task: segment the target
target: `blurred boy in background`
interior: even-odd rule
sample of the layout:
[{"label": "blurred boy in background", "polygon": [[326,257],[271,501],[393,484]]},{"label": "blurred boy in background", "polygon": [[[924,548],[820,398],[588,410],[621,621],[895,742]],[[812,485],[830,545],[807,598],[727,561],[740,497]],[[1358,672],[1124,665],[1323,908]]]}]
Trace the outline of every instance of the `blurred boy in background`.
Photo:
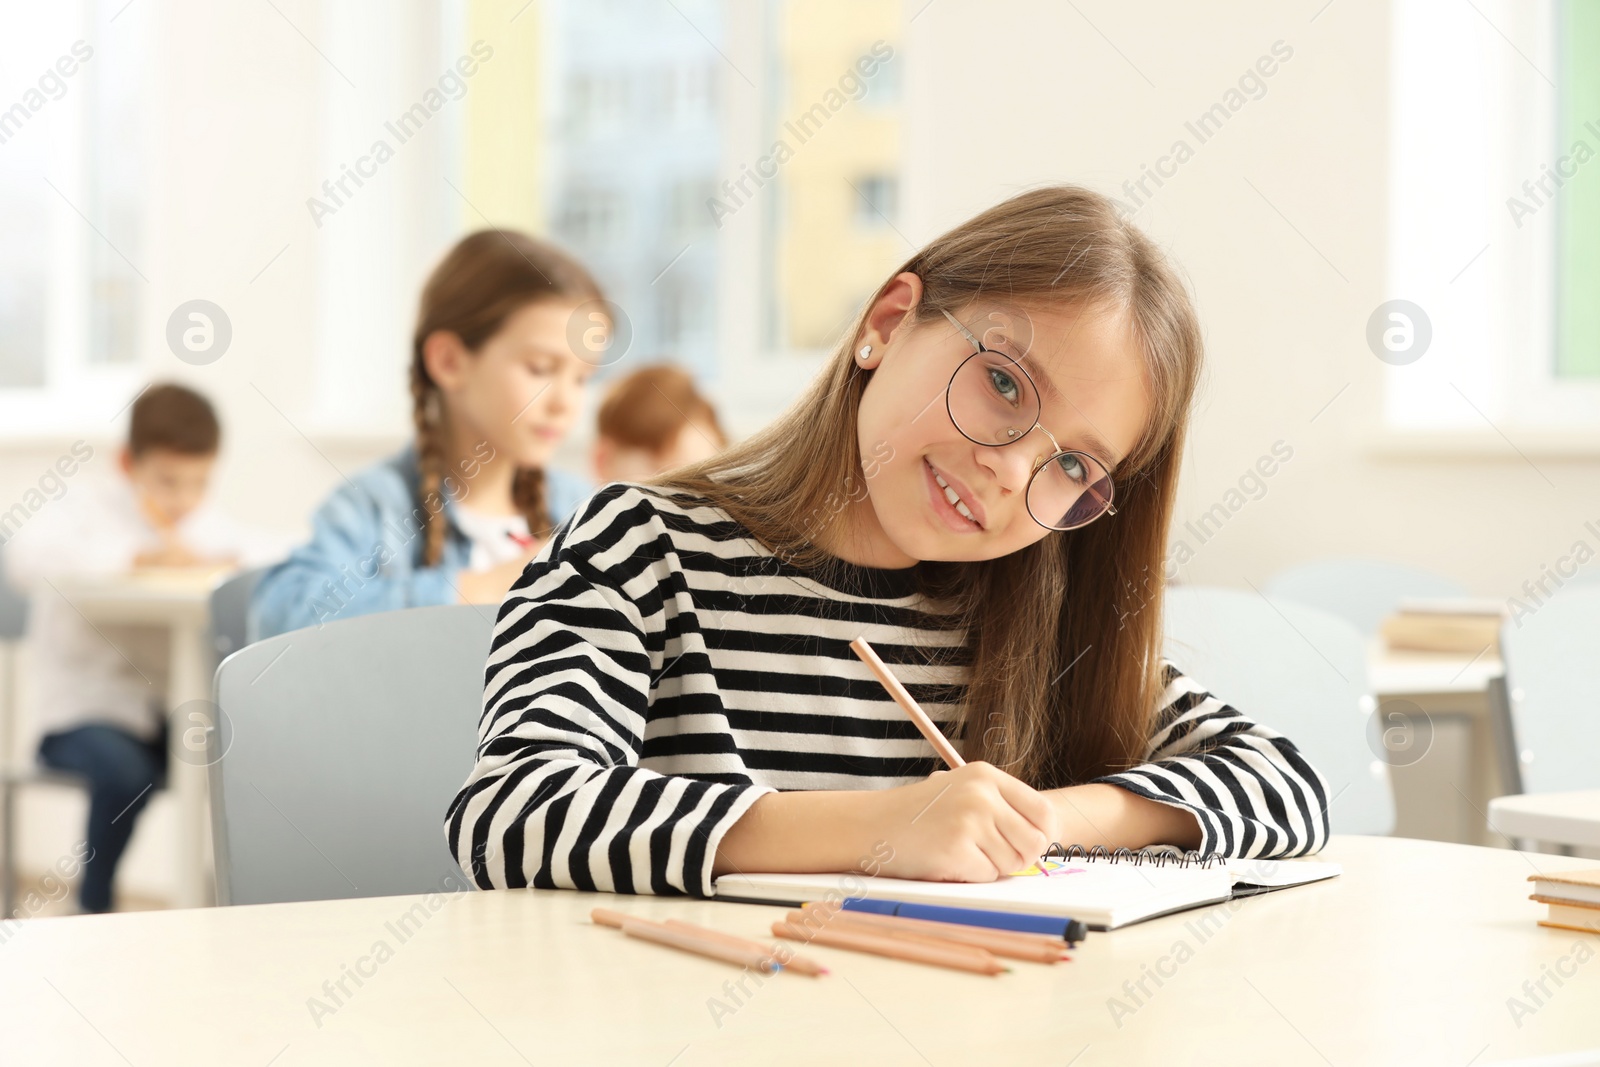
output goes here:
[{"label": "blurred boy in background", "polygon": [[646,367],[616,381],[607,392],[599,411],[594,463],[599,482],[642,481],[668,470],[711,457],[723,448],[727,441],[711,404],[695,388],[691,375],[677,367],[663,364]]},{"label": "blurred boy in background", "polygon": [[204,568],[219,571],[269,562],[281,555],[280,546],[229,521],[204,501],[220,445],[220,425],[210,402],[189,388],[160,383],[145,390],[133,403],[128,440],[118,455],[116,475],[73,484],[63,496],[40,510],[6,543],[5,566],[10,583],[30,596],[29,642],[41,739],[38,757],[47,767],[84,776],[90,789],[87,847],[78,903],[83,913],[111,910],[113,874],[152,790],[164,780],[166,767],[166,632],[158,627],[92,625],[70,604],[71,584],[156,568]]}]

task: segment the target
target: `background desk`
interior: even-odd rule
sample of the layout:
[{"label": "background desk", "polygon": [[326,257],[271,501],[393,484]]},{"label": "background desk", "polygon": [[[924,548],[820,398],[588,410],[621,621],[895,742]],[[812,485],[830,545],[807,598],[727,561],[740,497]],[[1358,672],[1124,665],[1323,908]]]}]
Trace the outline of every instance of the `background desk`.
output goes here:
[{"label": "background desk", "polygon": [[[472,893],[427,908],[422,897],[404,897],[35,920],[9,930],[0,951],[0,991],[7,1062],[91,1065],[441,1063],[783,1064],[1183,1064],[1489,1065],[1506,1059],[1600,1045],[1600,937],[1535,926],[1543,907],[1526,899],[1534,863],[1550,871],[1594,862],[1402,839],[1340,837],[1323,854],[1346,865],[1342,878],[1091,935],[1072,962],[1051,967],[1018,963],[1012,973],[988,979],[817,947],[807,950],[835,972],[819,980],[779,974],[736,1006],[726,985],[742,971],[590,926],[587,911],[599,903],[654,917],[679,917],[758,936],[782,909],[699,901],[535,891]],[[1557,964],[1574,972],[1517,1025],[1506,1004]],[[361,970],[361,985],[335,1007],[323,985]],[[317,1026],[307,1003],[314,995],[335,1009]],[[714,997],[736,1010],[716,1021],[707,1005]],[[1572,962],[1580,943],[1594,956]],[[1128,1010],[1114,1019],[1113,996]]]},{"label": "background desk", "polygon": [[1506,839],[1488,829],[1485,813],[1489,799],[1509,792],[1499,768],[1504,755],[1498,750],[1490,720],[1488,684],[1505,673],[1503,663],[1493,650],[1478,655],[1387,650],[1380,638],[1369,644],[1368,681],[1383,714],[1399,712],[1431,733],[1428,752],[1415,762],[1390,761],[1390,773],[1396,799],[1396,835],[1505,847]]},{"label": "background desk", "polygon": [[198,723],[188,717],[203,705],[183,706],[194,701],[204,701],[203,709],[211,708],[211,676],[216,664],[209,637],[209,593],[221,572],[214,569],[162,570],[94,583],[75,583],[62,589],[72,605],[93,623],[134,624],[165,628],[169,634],[167,703],[171,709],[168,784],[177,801],[180,818],[175,905],[186,909],[212,903],[214,896],[210,850],[208,788],[204,746],[192,744]]}]

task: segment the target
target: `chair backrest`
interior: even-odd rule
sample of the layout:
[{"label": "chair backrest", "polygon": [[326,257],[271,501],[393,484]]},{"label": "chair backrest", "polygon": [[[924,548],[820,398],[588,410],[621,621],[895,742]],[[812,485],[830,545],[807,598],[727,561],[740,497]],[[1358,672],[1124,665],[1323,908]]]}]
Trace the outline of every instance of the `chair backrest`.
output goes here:
[{"label": "chair backrest", "polygon": [[1373,703],[1366,686],[1366,639],[1346,620],[1301,604],[1266,599],[1260,594],[1224,588],[1173,586],[1166,593],[1166,654],[1178,667],[1231,707],[1288,737],[1327,780],[1330,824],[1334,833],[1388,834],[1394,827],[1394,800],[1382,747],[1374,748],[1370,733]]},{"label": "chair backrest", "polygon": [[212,589],[209,599],[209,611],[212,642],[218,662],[246,646],[248,609],[254,588],[268,568],[259,567],[239,572],[225,579]]},{"label": "chair backrest", "polygon": [[1528,793],[1600,788],[1600,695],[1588,670],[1600,644],[1600,588],[1584,586],[1564,589],[1557,596],[1505,623],[1501,632],[1501,649],[1510,696],[1514,741],[1520,756],[1521,787]]},{"label": "chair backrest", "polygon": [[[25,635],[28,612],[28,601],[26,596],[13,588],[5,579],[4,558],[0,559],[0,641],[18,641]],[[3,557],[3,542],[0,542],[0,556]]]},{"label": "chair backrest", "polygon": [[1357,558],[1335,558],[1304,563],[1281,571],[1264,584],[1263,593],[1276,600],[1287,600],[1313,607],[1347,620],[1365,635],[1377,634],[1383,618],[1394,612],[1403,599],[1457,597],[1466,595],[1466,589],[1458,583],[1425,570],[1384,560]]},{"label": "chair backrest", "polygon": [[9,771],[19,747],[18,711],[21,691],[18,677],[19,657],[17,647],[27,631],[28,598],[10,585],[6,578],[3,556],[4,544],[0,541],[0,776]]},{"label": "chair backrest", "polygon": [[279,635],[247,646],[221,663],[216,676],[217,723],[208,740],[219,904],[240,904],[406,894],[468,887],[445,842],[444,813],[473,766],[494,609],[488,606],[457,605],[371,614]]}]

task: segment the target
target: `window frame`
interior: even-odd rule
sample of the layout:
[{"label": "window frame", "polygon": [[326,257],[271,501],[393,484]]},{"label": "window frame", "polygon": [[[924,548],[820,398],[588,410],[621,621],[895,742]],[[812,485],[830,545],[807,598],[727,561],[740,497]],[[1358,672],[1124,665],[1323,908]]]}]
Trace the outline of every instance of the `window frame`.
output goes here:
[{"label": "window frame", "polygon": [[[1388,260],[1384,296],[1455,311],[1433,316],[1433,348],[1412,364],[1383,367],[1381,410],[1371,433],[1371,450],[1380,454],[1467,454],[1505,456],[1508,446],[1528,456],[1600,453],[1600,380],[1558,376],[1557,257],[1563,202],[1560,190],[1518,221],[1511,211],[1510,197],[1526,198],[1521,185],[1561,156],[1559,91],[1544,75],[1559,73],[1559,0],[1482,0],[1481,11],[1449,5],[1446,0],[1395,0],[1392,17]],[[1426,106],[1428,95],[1456,102],[1455,114]],[[1440,179],[1441,158],[1449,161],[1449,179]]]}]

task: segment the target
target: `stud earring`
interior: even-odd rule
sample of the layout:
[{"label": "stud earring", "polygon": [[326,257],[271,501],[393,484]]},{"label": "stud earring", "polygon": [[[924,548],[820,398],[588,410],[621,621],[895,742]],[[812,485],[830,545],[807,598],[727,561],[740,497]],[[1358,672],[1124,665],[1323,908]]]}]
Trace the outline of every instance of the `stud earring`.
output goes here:
[{"label": "stud earring", "polygon": [[869,358],[873,347],[869,344],[863,346],[858,353],[858,359],[865,361],[865,360]]}]

